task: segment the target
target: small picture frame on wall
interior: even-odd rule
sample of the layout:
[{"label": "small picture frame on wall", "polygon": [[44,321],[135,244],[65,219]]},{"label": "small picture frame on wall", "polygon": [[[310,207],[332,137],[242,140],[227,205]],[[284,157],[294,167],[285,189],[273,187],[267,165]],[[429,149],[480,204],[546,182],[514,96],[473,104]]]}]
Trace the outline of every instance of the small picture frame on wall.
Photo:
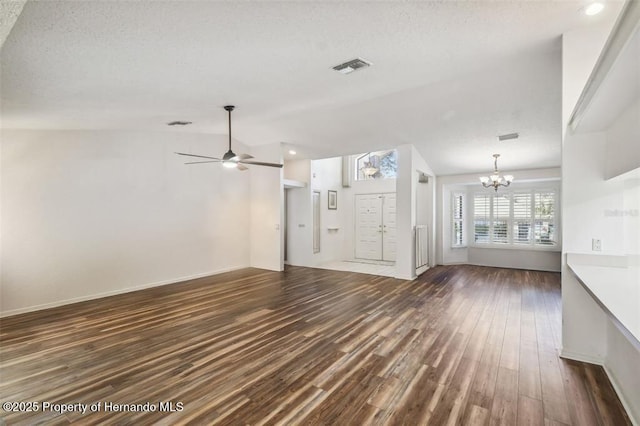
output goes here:
[{"label": "small picture frame on wall", "polygon": [[329,190],[328,193],[328,209],[331,210],[337,210],[337,191],[333,190]]}]

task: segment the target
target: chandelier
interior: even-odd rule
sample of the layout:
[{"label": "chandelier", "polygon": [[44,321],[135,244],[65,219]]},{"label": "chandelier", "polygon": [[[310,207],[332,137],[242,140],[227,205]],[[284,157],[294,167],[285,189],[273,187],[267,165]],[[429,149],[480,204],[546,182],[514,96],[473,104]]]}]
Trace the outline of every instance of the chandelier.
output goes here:
[{"label": "chandelier", "polygon": [[512,175],[504,175],[504,177],[500,176],[497,165],[498,158],[500,157],[500,154],[493,154],[494,160],[494,172],[489,176],[483,176],[479,178],[484,188],[488,188],[490,187],[494,188],[496,192],[500,186],[508,187],[514,178]]}]

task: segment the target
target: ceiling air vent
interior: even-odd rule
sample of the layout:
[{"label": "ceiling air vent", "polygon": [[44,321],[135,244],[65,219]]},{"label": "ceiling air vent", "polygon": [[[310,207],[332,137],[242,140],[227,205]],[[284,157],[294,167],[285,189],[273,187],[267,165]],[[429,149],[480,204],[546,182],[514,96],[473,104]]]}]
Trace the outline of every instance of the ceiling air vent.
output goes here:
[{"label": "ceiling air vent", "polygon": [[499,141],[505,141],[509,140],[516,139],[519,137],[519,133],[509,133],[511,134],[499,135],[498,137]]},{"label": "ceiling air vent", "polygon": [[190,121],[172,121],[166,124],[169,126],[184,126],[192,124],[192,122]]},{"label": "ceiling air vent", "polygon": [[371,65],[371,63],[367,61],[360,58],[355,59],[351,60],[339,65],[333,67],[333,69],[343,74],[348,74],[358,69],[367,67]]}]

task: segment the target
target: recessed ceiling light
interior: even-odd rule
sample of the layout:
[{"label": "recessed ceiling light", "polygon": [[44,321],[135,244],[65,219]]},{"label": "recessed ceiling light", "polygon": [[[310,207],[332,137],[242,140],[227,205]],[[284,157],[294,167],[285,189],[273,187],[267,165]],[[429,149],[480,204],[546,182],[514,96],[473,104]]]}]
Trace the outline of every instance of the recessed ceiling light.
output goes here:
[{"label": "recessed ceiling light", "polygon": [[166,124],[169,126],[184,126],[192,124],[192,122],[190,121],[172,121]]},{"label": "recessed ceiling light", "polygon": [[339,65],[333,67],[333,69],[343,74],[348,74],[361,68],[369,67],[372,63],[360,58],[355,59],[351,60]]},{"label": "recessed ceiling light", "polygon": [[296,155],[296,151],[294,150],[289,150],[289,154],[292,155]]},{"label": "recessed ceiling light", "polygon": [[585,8],[584,13],[589,16],[591,16],[595,15],[599,13],[604,9],[604,4],[602,3],[596,2],[591,4]]}]

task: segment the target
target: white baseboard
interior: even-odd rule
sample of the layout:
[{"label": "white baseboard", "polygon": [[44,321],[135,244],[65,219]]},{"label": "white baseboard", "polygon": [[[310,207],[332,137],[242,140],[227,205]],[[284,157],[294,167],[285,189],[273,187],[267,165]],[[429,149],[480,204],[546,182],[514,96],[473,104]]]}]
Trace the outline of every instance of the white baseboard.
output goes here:
[{"label": "white baseboard", "polygon": [[618,380],[613,371],[608,368],[606,364],[604,364],[603,367],[615,391],[623,406],[633,425],[637,426],[640,425],[639,419],[634,417],[634,411],[632,410],[632,406],[626,398],[625,398]]},{"label": "white baseboard", "polygon": [[569,351],[565,350],[566,349],[561,349],[560,353],[560,357],[567,359],[593,364],[604,366],[604,359],[600,357]]},{"label": "white baseboard", "polygon": [[426,265],[416,269],[416,275],[419,276],[423,273],[430,269],[430,266]]},{"label": "white baseboard", "polygon": [[602,366],[607,376],[623,406],[633,425],[640,425],[638,419],[634,418],[634,411],[632,410],[632,406],[626,398],[625,398],[618,380],[612,370],[606,365],[605,360],[601,358],[564,350],[561,350],[560,357],[573,360]]},{"label": "white baseboard", "polygon": [[186,281],[224,273],[249,267],[250,266],[236,266],[213,271],[186,276],[135,286],[89,295],[37,305],[0,312],[0,318],[7,317],[30,312],[53,308],[75,303],[87,301],[136,291],[160,286],[173,284]]}]

